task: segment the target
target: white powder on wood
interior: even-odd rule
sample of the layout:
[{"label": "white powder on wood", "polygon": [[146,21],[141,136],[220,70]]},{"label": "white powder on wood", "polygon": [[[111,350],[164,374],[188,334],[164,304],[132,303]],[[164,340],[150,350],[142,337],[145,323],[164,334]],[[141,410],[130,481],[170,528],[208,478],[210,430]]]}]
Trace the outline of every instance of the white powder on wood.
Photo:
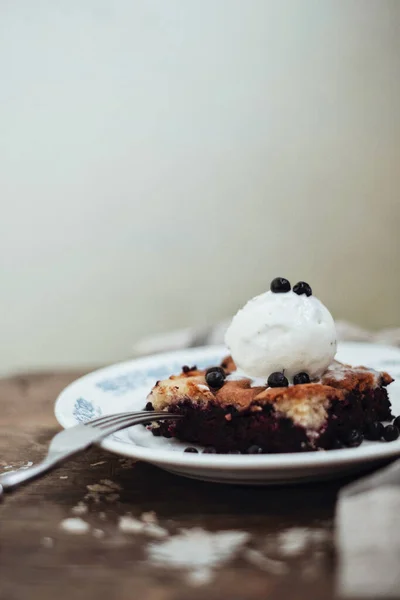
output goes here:
[{"label": "white powder on wood", "polygon": [[108,494],[105,496],[105,500],[110,503],[113,503],[120,499],[120,495],[115,493],[114,493],[112,494]]},{"label": "white powder on wood", "polygon": [[213,570],[228,562],[250,538],[250,534],[239,531],[224,531],[212,533],[199,528],[189,530],[183,530],[178,534],[162,542],[149,544],[147,551],[149,561],[156,566],[187,570],[186,579],[192,585],[203,585],[213,580]]},{"label": "white powder on wood", "polygon": [[108,493],[116,491],[120,491],[122,489],[120,485],[107,479],[102,479],[104,480],[100,480],[100,483],[87,485],[87,489],[91,492],[100,493]]},{"label": "white powder on wood", "polygon": [[71,509],[72,514],[78,516],[86,514],[88,512],[88,508],[83,502],[79,502],[78,504]]},{"label": "white powder on wood", "polygon": [[192,586],[197,587],[205,585],[212,582],[214,578],[213,571],[209,568],[198,568],[194,570],[187,572],[185,578],[187,583]]},{"label": "white powder on wood", "polygon": [[11,465],[9,465],[3,466],[3,469],[6,470],[11,473],[16,471],[29,469],[34,463],[31,461],[27,461],[27,463],[22,465],[23,466],[18,467]]},{"label": "white powder on wood", "polygon": [[315,544],[321,544],[325,543],[331,539],[332,535],[330,531],[329,530],[321,529],[312,529],[309,531],[311,542]]},{"label": "white powder on wood", "polygon": [[118,527],[121,532],[129,534],[144,534],[153,537],[162,539],[168,536],[168,531],[155,523],[147,523],[133,517],[129,515],[125,515],[119,519]]},{"label": "white powder on wood", "polygon": [[277,545],[279,552],[285,556],[295,556],[302,553],[309,541],[309,532],[308,528],[294,527],[281,532],[278,536],[277,541]]},{"label": "white powder on wood", "polygon": [[148,511],[150,512],[146,512],[142,513],[141,518],[141,520],[145,523],[153,523],[153,524],[158,522],[157,516],[155,512],[153,511]]},{"label": "white powder on wood", "polygon": [[116,502],[120,496],[117,492],[121,491],[122,487],[118,484],[108,479],[102,479],[99,483],[91,484],[87,485],[88,492],[83,499],[90,500],[97,504],[103,501],[111,503]]},{"label": "white powder on wood", "polygon": [[247,548],[244,553],[244,557],[249,563],[266,572],[270,573],[274,575],[282,575],[287,573],[288,569],[287,565],[283,562],[271,559],[263,555],[260,551],[253,549]]},{"label": "white powder on wood", "polygon": [[105,534],[103,530],[95,528],[92,533],[94,537],[99,539],[103,538]]},{"label": "white powder on wood", "polygon": [[157,524],[153,523],[145,523],[144,533],[149,536],[161,539],[167,537],[168,535],[168,531],[162,527]]},{"label": "white powder on wood", "polygon": [[278,534],[277,538],[273,542],[279,553],[284,556],[288,557],[297,556],[303,552],[306,548],[310,548],[314,550],[316,546],[319,546],[329,540],[330,536],[330,532],[320,528],[291,527]]},{"label": "white powder on wood", "polygon": [[41,541],[42,546],[46,548],[52,548],[54,545],[54,540],[50,537],[43,537]]},{"label": "white powder on wood", "polygon": [[120,517],[118,525],[119,530],[125,533],[133,534],[136,533],[142,533],[145,526],[143,522],[130,516],[124,516]]},{"label": "white powder on wood", "polygon": [[87,533],[90,529],[90,525],[79,517],[77,518],[68,518],[62,521],[60,524],[61,529],[71,534],[81,535]]}]

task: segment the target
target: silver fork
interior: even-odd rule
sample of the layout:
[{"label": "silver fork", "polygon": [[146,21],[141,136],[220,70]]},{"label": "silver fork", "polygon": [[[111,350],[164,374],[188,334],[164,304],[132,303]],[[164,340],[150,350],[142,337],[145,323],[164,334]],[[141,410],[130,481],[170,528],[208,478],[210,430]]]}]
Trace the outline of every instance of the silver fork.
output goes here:
[{"label": "silver fork", "polygon": [[86,449],[94,443],[115,432],[134,425],[169,419],[178,419],[182,416],[165,412],[157,412],[141,411],[139,412],[131,412],[119,413],[96,418],[87,422],[62,431],[54,436],[51,441],[47,455],[42,462],[29,468],[7,473],[0,475],[0,496],[15,487],[47,472],[63,461],[75,454]]}]

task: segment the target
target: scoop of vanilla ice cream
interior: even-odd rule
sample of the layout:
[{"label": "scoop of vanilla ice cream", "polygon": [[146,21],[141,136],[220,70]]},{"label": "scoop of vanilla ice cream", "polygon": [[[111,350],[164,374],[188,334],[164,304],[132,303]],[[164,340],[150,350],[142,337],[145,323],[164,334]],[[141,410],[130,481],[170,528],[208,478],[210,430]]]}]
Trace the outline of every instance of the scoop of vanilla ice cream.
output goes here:
[{"label": "scoop of vanilla ice cream", "polygon": [[312,380],[318,378],[332,362],[336,353],[336,331],[333,317],[326,307],[314,296],[298,295],[292,291],[285,293],[274,293],[269,291],[250,300],[234,317],[225,335],[225,340],[238,369],[251,377],[260,377],[267,378],[272,372],[283,372],[289,380],[295,375],[301,372],[307,372]]}]

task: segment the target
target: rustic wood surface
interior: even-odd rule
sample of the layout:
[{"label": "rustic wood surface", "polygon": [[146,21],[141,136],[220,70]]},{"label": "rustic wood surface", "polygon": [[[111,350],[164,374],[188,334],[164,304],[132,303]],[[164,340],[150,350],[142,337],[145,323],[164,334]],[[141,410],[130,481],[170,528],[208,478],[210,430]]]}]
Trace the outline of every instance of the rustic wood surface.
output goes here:
[{"label": "rustic wood surface", "polygon": [[[342,481],[290,487],[256,488],[202,483],[174,476],[144,463],[131,464],[122,458],[95,448],[44,477],[4,497],[0,505],[0,600],[94,599],[189,600],[303,599],[316,600],[333,598],[334,558],[332,533],[335,499]],[[30,461],[37,462],[43,455],[50,439],[60,429],[53,415],[54,401],[60,390],[81,374],[72,372],[11,377],[0,381],[0,472],[24,466]],[[152,541],[147,535],[122,533],[118,527],[119,516],[129,513],[137,517],[148,511],[155,511],[160,524],[174,536],[180,529],[200,527],[207,531],[236,530],[248,532],[251,536],[247,546],[254,551],[246,554],[244,550],[212,572],[213,580],[197,585],[189,581],[186,570],[156,566],[148,559],[147,548]],[[74,535],[63,530],[59,523],[72,516],[71,509],[83,500],[89,511],[82,517],[92,528],[86,535]],[[103,496],[98,504],[85,497],[89,485],[98,483],[107,478],[122,487],[119,499],[109,502]]]}]

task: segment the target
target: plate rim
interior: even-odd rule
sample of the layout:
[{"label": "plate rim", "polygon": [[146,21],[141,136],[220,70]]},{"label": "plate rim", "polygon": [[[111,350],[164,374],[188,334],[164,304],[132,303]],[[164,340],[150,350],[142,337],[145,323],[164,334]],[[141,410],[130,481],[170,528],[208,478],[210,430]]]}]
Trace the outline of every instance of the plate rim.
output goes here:
[{"label": "plate rim", "polygon": [[[100,447],[116,454],[160,465],[205,469],[220,470],[232,469],[237,471],[253,469],[258,471],[263,470],[266,474],[270,471],[294,471],[302,469],[320,468],[323,464],[329,468],[389,459],[400,455],[400,440],[390,443],[360,447],[336,450],[254,455],[214,455],[186,453],[168,449],[158,449],[139,446],[134,443],[121,442],[111,438],[107,438],[98,443]],[[65,403],[71,404],[69,398],[74,390],[84,383],[117,369],[137,367],[144,367],[148,364],[154,365],[154,361],[181,360],[185,363],[192,355],[205,354],[227,354],[226,348],[221,345],[208,345],[199,347],[175,350],[153,354],[116,363],[90,372],[72,382],[62,390],[55,401],[54,414],[59,424],[66,429],[77,424],[72,414],[68,417],[65,413]],[[395,351],[400,356],[400,349],[393,346],[364,342],[342,341],[341,346],[367,347],[381,351]]]}]

